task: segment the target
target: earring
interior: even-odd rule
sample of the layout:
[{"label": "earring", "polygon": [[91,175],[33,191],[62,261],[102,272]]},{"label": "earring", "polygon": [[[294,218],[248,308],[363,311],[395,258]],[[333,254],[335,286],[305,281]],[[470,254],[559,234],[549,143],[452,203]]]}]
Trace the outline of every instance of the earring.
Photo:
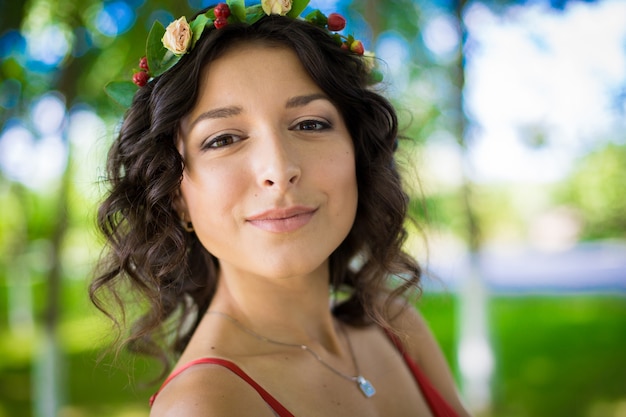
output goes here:
[{"label": "earring", "polygon": [[181,220],[181,224],[184,230],[188,232],[193,232],[194,230],[193,225],[191,221],[186,221],[186,217],[184,211],[180,216]]}]

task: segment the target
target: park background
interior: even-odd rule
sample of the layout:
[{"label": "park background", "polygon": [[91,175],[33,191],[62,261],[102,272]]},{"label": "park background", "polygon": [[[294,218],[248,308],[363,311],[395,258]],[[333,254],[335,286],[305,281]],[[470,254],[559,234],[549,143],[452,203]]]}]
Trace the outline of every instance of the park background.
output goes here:
[{"label": "park background", "polygon": [[[617,0],[580,1],[430,0],[320,0],[312,3],[326,12],[339,11],[348,18],[347,32],[357,33],[383,61],[384,90],[399,108],[404,135],[412,139],[401,144],[401,166],[414,197],[411,208],[424,230],[414,230],[406,247],[425,265],[424,294],[417,304],[442,345],[469,406],[477,416],[528,417],[625,417],[626,409],[626,2]],[[203,0],[0,0],[0,416],[124,417],[147,416],[147,399],[154,390],[155,363],[123,355],[118,363],[99,356],[110,340],[107,321],[88,303],[87,285],[102,243],[93,226],[97,203],[106,186],[100,183],[106,153],[122,112],[102,91],[108,80],[129,79],[144,51],[147,31],[155,19],[164,24],[207,5]]]}]

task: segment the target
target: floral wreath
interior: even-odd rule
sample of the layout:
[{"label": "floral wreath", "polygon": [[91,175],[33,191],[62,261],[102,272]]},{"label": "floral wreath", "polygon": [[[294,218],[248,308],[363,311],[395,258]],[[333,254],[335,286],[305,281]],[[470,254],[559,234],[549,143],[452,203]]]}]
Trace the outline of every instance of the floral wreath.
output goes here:
[{"label": "floral wreath", "polygon": [[245,0],[226,0],[188,22],[184,16],[172,22],[165,28],[159,21],[155,21],[149,33],[146,45],[146,55],[139,60],[139,69],[135,70],[131,81],[116,81],[108,83],[105,87],[106,93],[114,100],[126,108],[130,107],[134,95],[138,89],[144,86],[151,80],[167,71],[178,63],[182,56],[191,51],[201,36],[205,28],[212,26],[219,30],[231,23],[243,22],[253,24],[264,16],[273,14],[304,20],[329,31],[335,41],[341,48],[362,56],[370,73],[371,84],[382,81],[382,75],[376,68],[376,61],[373,53],[365,50],[362,43],[351,35],[344,36],[337,33],[346,27],[346,19],[338,13],[332,13],[327,16],[317,9],[303,17],[299,17],[308,4],[310,0],[263,0],[258,4],[246,7]]}]

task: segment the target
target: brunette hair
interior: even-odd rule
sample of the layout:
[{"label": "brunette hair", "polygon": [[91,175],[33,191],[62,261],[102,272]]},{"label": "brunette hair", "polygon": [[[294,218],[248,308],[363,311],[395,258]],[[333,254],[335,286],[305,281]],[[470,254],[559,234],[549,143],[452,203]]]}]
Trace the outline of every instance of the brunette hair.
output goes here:
[{"label": "brunette hair", "polygon": [[[358,207],[354,225],[346,238],[330,257],[330,278],[332,287],[348,296],[333,309],[335,316],[347,323],[363,325],[375,322],[387,326],[388,319],[385,310],[394,298],[411,288],[418,288],[421,272],[417,262],[401,250],[407,234],[404,227],[409,199],[403,190],[393,157],[398,138],[397,116],[392,105],[370,87],[370,74],[361,57],[341,49],[327,32],[309,23],[281,16],[267,16],[252,25],[231,24],[221,29],[207,29],[190,54],[184,56],[176,66],[138,90],[108,156],[107,168],[109,191],[98,211],[98,227],[107,240],[108,252],[101,258],[99,273],[90,285],[90,296],[95,305],[113,318],[108,304],[102,297],[101,291],[107,288],[122,311],[136,308],[131,302],[138,302],[140,311],[122,344],[135,351],[151,354],[167,361],[170,355],[182,352],[212,300],[217,283],[218,261],[200,243],[195,234],[185,231],[174,206],[183,173],[184,162],[176,146],[176,134],[181,119],[190,112],[197,99],[201,74],[205,66],[242,42],[292,48],[308,73],[340,111],[354,143],[358,189]],[[140,296],[133,301],[128,299],[129,292]]]}]

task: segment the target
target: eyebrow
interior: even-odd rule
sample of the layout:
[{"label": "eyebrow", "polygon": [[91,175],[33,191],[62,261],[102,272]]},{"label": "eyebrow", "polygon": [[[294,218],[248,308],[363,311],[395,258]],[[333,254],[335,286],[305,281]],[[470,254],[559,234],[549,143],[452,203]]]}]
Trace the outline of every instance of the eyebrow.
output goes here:
[{"label": "eyebrow", "polygon": [[[201,114],[191,122],[189,130],[192,130],[194,126],[202,120],[211,119],[217,119],[230,117],[238,115],[242,113],[243,109],[238,106],[234,106],[230,107],[223,107],[210,110]],[[288,99],[285,106],[287,108],[293,108],[302,107],[316,100],[329,100],[327,96],[321,93],[315,93],[308,95],[296,96]]]},{"label": "eyebrow", "polygon": [[238,115],[244,110],[240,107],[236,106],[230,107],[225,107],[213,109],[208,111],[201,114],[195,119],[191,123],[189,129],[190,130],[199,122],[206,119],[216,119],[225,118]]},{"label": "eyebrow", "polygon": [[327,96],[321,93],[316,93],[308,95],[298,96],[288,99],[285,108],[293,108],[306,106],[308,104],[313,101],[322,99],[323,100],[329,100]]}]

